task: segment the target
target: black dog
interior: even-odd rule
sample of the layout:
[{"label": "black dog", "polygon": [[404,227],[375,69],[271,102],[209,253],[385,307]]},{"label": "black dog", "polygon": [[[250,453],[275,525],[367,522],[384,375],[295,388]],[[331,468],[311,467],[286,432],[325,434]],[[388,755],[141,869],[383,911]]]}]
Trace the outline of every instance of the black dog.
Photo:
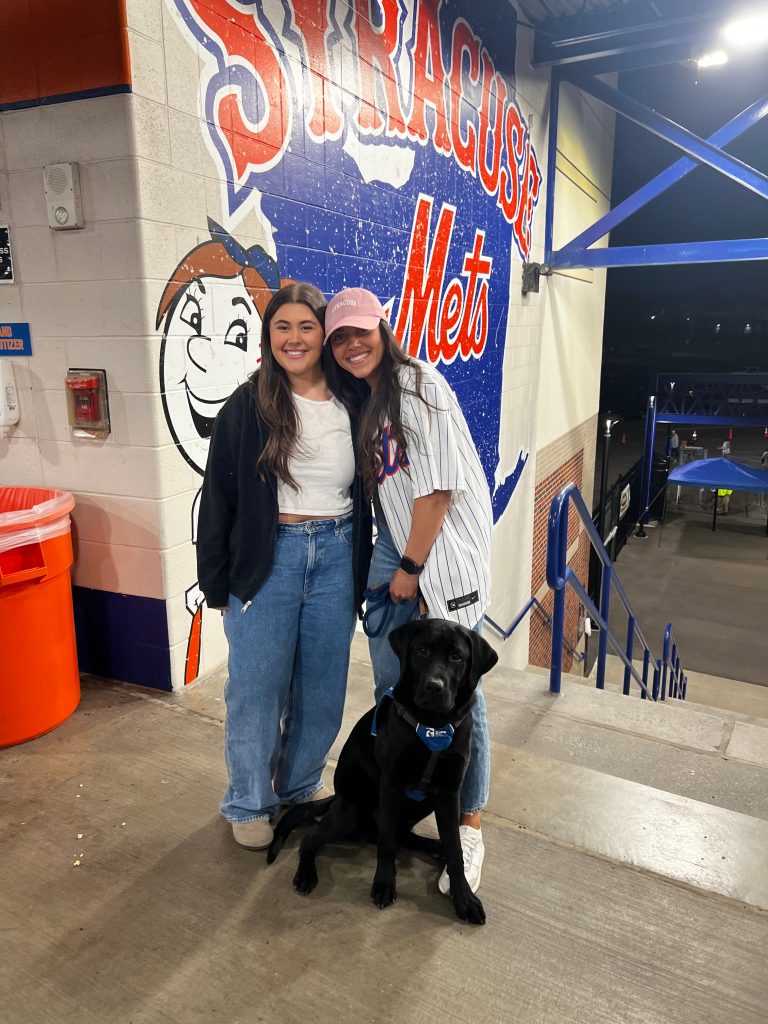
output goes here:
[{"label": "black dog", "polygon": [[[391,693],[357,722],[343,747],[334,776],[335,795],[326,801],[297,805],[278,823],[266,860],[273,862],[291,830],[325,812],[314,832],[302,839],[298,869],[293,880],[295,890],[308,895],[317,886],[316,855],[326,844],[358,832],[377,845],[378,859],[370,897],[380,909],[396,901],[395,854],[397,846],[445,857],[456,916],[477,925],[486,922],[482,903],[471,891],[465,877],[459,833],[459,792],[470,756],[471,712],[478,679],[498,662],[496,652],[478,634],[456,623],[434,619],[413,621],[391,632],[389,640],[400,660],[401,675]],[[440,842],[412,833],[412,826],[435,811]]]}]

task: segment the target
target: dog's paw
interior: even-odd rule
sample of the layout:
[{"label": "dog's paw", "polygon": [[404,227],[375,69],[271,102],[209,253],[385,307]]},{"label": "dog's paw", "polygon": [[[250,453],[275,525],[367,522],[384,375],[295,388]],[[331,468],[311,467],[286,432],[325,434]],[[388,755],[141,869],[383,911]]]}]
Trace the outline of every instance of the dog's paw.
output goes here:
[{"label": "dog's paw", "polygon": [[459,897],[454,897],[454,906],[456,915],[459,919],[475,925],[484,925],[486,922],[486,917],[483,905],[480,899],[468,889],[467,894],[463,894]]},{"label": "dog's paw", "polygon": [[370,893],[371,899],[376,906],[380,909],[384,909],[394,903],[397,898],[396,886],[394,880],[390,881],[382,881],[374,879]]},{"label": "dog's paw", "polygon": [[293,887],[295,891],[303,895],[309,895],[316,888],[318,881],[318,876],[314,862],[308,863],[301,861],[293,879]]}]

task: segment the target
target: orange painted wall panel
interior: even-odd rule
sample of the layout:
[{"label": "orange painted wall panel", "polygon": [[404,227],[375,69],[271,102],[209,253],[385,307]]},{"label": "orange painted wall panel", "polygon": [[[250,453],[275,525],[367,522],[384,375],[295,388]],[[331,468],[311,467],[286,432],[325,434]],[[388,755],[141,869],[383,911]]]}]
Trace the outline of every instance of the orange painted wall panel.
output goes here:
[{"label": "orange painted wall panel", "polygon": [[32,105],[49,100],[102,90],[106,92],[130,86],[130,69],[124,0],[14,0],[0,5],[0,107]]}]

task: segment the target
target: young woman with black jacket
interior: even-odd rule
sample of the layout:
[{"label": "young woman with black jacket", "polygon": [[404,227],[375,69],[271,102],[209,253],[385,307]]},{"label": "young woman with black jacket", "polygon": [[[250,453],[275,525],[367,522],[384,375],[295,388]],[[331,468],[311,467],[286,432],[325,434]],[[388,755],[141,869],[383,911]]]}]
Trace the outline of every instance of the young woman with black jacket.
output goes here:
[{"label": "young woman with black jacket", "polygon": [[322,367],[324,296],[311,284],[290,284],[275,294],[266,309],[262,327],[262,360],[260,368],[232,394],[216,419],[202,491],[197,546],[198,575],[208,606],[222,609],[229,650],[225,742],[229,784],[220,811],[232,824],[235,841],[251,850],[265,848],[273,838],[270,820],[281,805],[313,799],[322,789],[321,774],[342,719],[350,649],[356,614],[360,614],[371,549],[371,516],[355,461],[356,409],[353,396],[342,401],[330,392]]}]

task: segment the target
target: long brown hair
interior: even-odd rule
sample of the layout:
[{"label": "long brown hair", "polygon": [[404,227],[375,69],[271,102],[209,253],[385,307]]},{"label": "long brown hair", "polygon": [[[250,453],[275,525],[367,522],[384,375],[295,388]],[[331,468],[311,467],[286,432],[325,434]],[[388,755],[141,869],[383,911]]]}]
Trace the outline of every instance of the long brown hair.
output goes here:
[{"label": "long brown hair", "polygon": [[266,472],[274,473],[281,481],[298,491],[298,486],[290,472],[290,460],[302,453],[296,408],[286,373],[273,356],[270,339],[270,324],[280,308],[289,303],[299,303],[308,307],[323,329],[326,300],[318,288],[308,283],[294,283],[281,288],[269,301],[263,316],[261,343],[261,367],[249,377],[253,397],[260,414],[268,429],[267,439],[257,460],[256,469],[262,478]]},{"label": "long brown hair", "polygon": [[[388,423],[390,435],[397,443],[399,463],[404,463],[407,450],[406,432],[401,419],[401,400],[403,394],[415,394],[428,405],[421,391],[421,372],[417,363],[406,355],[387,321],[382,319],[379,328],[384,347],[376,389],[372,389],[362,409],[359,422],[357,445],[359,456],[359,471],[363,479],[366,494],[369,498],[374,494],[383,457],[381,437],[384,428]],[[357,381],[331,357],[324,361],[328,386],[346,402],[353,401]],[[404,389],[399,380],[398,371],[403,364],[413,367],[415,374],[415,390]],[[329,341],[325,348],[332,347]]]}]

